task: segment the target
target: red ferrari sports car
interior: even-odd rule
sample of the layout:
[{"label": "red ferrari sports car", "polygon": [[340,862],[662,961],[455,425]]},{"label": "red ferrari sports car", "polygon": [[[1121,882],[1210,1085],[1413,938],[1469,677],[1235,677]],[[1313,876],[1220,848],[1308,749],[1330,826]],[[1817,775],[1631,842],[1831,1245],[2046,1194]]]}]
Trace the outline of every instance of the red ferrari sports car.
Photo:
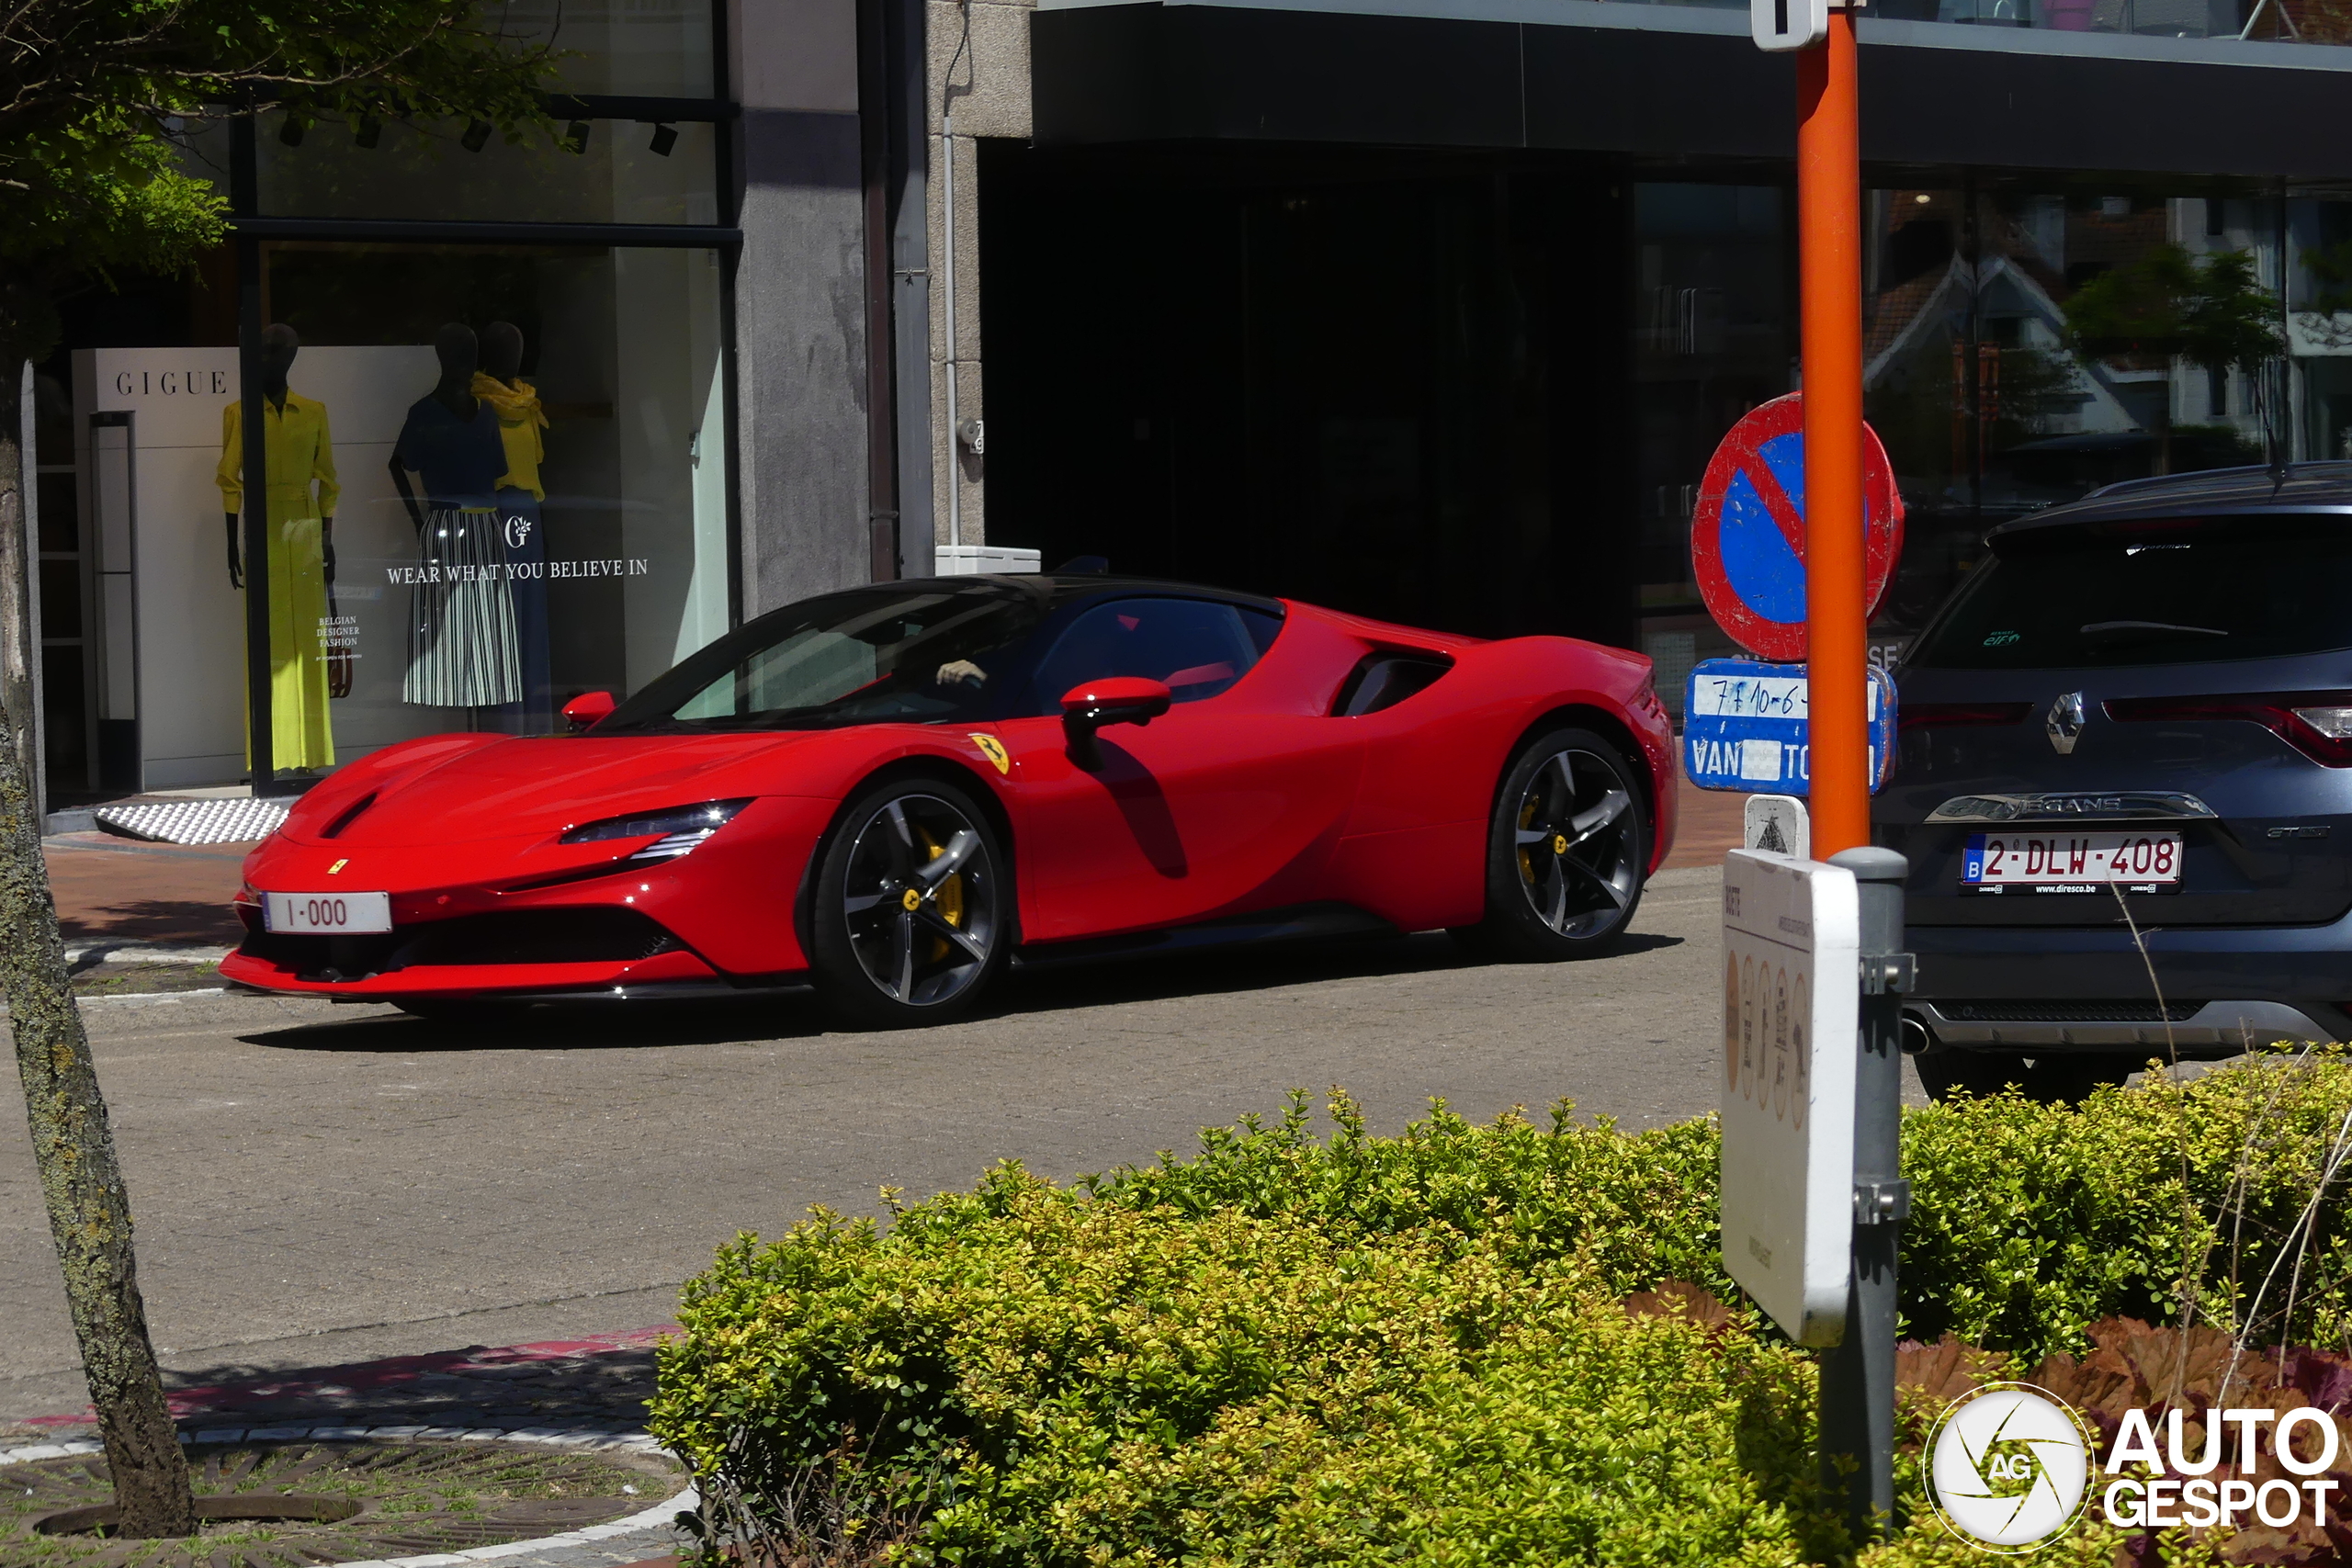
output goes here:
[{"label": "red ferrari sports car", "polygon": [[1293,602],[1163,582],[1067,573],[888,582],[812,598],[746,623],[617,705],[601,692],[572,702],[566,736],[431,736],[378,750],[316,785],[246,862],[239,908],[248,934],[221,974],[249,988],[389,1002],[426,1016],[531,999],[734,992],[812,984],[849,1020],[882,1027],[944,1021],[969,1008],[1003,966],[1282,937],[1447,929],[1503,955],[1564,959],[1600,950],[1624,930],[1673,830],[1673,743],[1645,657],[1557,637],[1487,641],[1387,625]]}]

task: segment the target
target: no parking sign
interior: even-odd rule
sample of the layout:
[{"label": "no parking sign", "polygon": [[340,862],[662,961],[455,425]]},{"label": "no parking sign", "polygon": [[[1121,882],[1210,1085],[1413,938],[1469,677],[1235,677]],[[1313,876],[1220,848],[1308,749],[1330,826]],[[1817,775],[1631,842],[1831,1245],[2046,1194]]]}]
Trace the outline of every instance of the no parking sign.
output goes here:
[{"label": "no parking sign", "polygon": [[[1691,553],[1696,580],[1709,614],[1733,639],[1760,659],[1791,664],[1807,657],[1804,421],[1802,393],[1791,393],[1753,409],[1736,423],[1719,446],[1706,470],[1693,514]],[[1864,426],[1866,615],[1874,615],[1888,588],[1901,547],[1904,513],[1887,457],[1874,432]]]}]

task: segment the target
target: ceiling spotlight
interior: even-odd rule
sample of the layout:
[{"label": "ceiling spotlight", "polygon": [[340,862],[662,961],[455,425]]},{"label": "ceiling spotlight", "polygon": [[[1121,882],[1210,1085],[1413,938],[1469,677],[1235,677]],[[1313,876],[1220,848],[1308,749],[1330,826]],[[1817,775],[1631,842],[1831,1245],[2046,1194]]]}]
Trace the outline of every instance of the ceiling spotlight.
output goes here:
[{"label": "ceiling spotlight", "polygon": [[460,138],[460,145],[469,152],[480,152],[486,144],[493,128],[490,122],[477,119],[470,122],[466,130]]},{"label": "ceiling spotlight", "polygon": [[656,123],[653,129],[650,142],[650,151],[655,155],[666,157],[671,155],[678,139],[678,133],[674,127],[669,124]]},{"label": "ceiling spotlight", "polygon": [[1922,191],[1915,196],[1915,203],[1922,205],[1929,204],[1931,200],[1931,195]]},{"label": "ceiling spotlight", "polygon": [[381,139],[382,126],[380,120],[372,116],[362,116],[356,124],[354,137],[355,144],[360,148],[372,150],[378,146]]},{"label": "ceiling spotlight", "polygon": [[574,119],[569,123],[563,143],[566,150],[576,154],[585,153],[591,130],[590,121],[583,119]]}]

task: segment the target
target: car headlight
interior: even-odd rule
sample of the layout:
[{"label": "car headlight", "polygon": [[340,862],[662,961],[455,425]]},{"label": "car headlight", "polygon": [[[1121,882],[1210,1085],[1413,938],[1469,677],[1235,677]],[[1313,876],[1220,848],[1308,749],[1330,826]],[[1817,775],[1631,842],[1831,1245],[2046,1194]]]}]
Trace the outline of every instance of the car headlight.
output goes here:
[{"label": "car headlight", "polygon": [[747,798],[708,802],[659,812],[603,819],[566,830],[558,840],[566,844],[650,837],[656,840],[626,858],[634,864],[678,858],[691,852],[752,802]]}]

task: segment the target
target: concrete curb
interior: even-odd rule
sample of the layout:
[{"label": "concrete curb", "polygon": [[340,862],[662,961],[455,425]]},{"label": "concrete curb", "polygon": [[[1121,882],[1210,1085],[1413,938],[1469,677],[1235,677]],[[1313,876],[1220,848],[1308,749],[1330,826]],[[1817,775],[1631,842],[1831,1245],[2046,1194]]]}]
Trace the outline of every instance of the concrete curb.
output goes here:
[{"label": "concrete curb", "polygon": [[69,964],[87,965],[108,962],[158,964],[216,964],[236,950],[232,947],[199,946],[137,941],[68,945],[64,953]]},{"label": "concrete curb", "polygon": [[[597,1427],[502,1428],[439,1427],[410,1424],[396,1426],[277,1426],[262,1427],[209,1427],[180,1433],[180,1441],[188,1447],[241,1441],[350,1440],[409,1439],[521,1442],[589,1450],[660,1451],[660,1445],[648,1433]],[[678,1494],[623,1518],[542,1538],[448,1552],[345,1563],[340,1568],[452,1568],[600,1542],[668,1528],[675,1515],[698,1506],[698,1494],[690,1483]],[[103,1452],[103,1444],[96,1439],[81,1438],[0,1450],[0,1465]]]}]

